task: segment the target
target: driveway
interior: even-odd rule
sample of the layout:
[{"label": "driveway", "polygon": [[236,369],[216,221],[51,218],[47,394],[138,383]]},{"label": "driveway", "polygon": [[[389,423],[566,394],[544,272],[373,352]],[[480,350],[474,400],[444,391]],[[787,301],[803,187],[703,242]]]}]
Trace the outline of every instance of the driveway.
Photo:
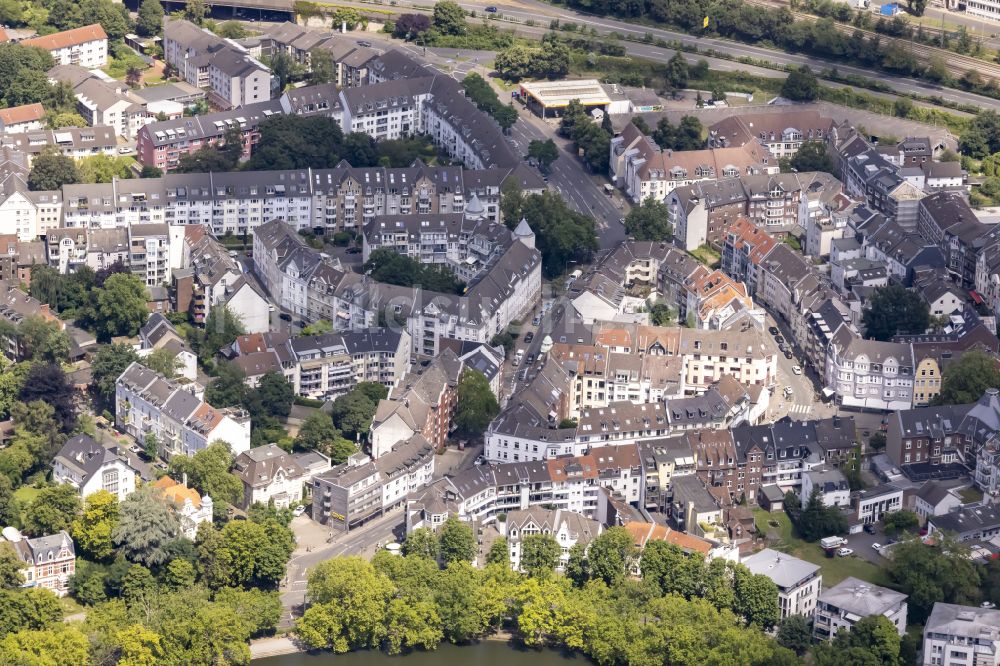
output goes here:
[{"label": "driveway", "polygon": [[854,556],[868,561],[878,566],[883,567],[888,564],[888,560],[871,547],[874,543],[878,543],[882,545],[886,545],[888,540],[881,528],[881,525],[877,525],[876,534],[873,535],[863,531],[860,533],[847,536],[847,547],[854,549]]}]

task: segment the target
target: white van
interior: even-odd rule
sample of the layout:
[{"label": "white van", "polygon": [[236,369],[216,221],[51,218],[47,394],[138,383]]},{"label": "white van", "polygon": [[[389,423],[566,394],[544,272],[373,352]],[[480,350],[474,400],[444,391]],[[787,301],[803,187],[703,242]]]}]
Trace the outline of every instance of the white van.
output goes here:
[{"label": "white van", "polygon": [[524,349],[519,349],[516,353],[512,363],[513,367],[518,367],[524,355]]}]

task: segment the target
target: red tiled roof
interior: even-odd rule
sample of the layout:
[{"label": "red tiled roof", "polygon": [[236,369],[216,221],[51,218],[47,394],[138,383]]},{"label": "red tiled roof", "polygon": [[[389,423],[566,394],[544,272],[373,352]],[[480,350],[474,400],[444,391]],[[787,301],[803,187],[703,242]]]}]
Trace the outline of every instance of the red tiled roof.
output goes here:
[{"label": "red tiled roof", "polygon": [[100,24],[96,23],[90,25],[22,41],[21,44],[41,48],[50,51],[102,39],[107,40],[107,35]]},{"label": "red tiled roof", "polygon": [[0,109],[0,121],[5,125],[11,125],[36,120],[40,120],[44,117],[45,113],[43,106],[39,103],[34,103],[4,109]]}]

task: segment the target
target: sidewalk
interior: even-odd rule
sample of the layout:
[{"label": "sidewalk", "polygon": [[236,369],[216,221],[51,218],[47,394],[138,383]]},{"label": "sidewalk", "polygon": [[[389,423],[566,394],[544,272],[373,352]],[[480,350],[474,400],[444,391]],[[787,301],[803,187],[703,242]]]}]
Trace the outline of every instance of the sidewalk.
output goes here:
[{"label": "sidewalk", "polygon": [[267,657],[289,654],[307,651],[296,640],[287,636],[278,636],[269,638],[257,639],[250,642],[250,649],[251,659],[259,659]]}]

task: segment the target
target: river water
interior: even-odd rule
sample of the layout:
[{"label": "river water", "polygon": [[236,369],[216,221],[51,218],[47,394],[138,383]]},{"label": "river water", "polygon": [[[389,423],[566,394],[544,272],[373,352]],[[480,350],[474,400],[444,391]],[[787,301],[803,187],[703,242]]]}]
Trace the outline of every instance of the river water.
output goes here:
[{"label": "river water", "polygon": [[459,646],[443,643],[433,652],[415,652],[402,656],[391,657],[381,652],[366,651],[337,655],[327,652],[319,654],[298,653],[262,659],[253,661],[253,666],[440,666],[444,664],[458,666],[588,666],[592,663],[582,656],[567,656],[552,650],[535,651],[516,648],[499,641],[485,641],[474,645]]}]

